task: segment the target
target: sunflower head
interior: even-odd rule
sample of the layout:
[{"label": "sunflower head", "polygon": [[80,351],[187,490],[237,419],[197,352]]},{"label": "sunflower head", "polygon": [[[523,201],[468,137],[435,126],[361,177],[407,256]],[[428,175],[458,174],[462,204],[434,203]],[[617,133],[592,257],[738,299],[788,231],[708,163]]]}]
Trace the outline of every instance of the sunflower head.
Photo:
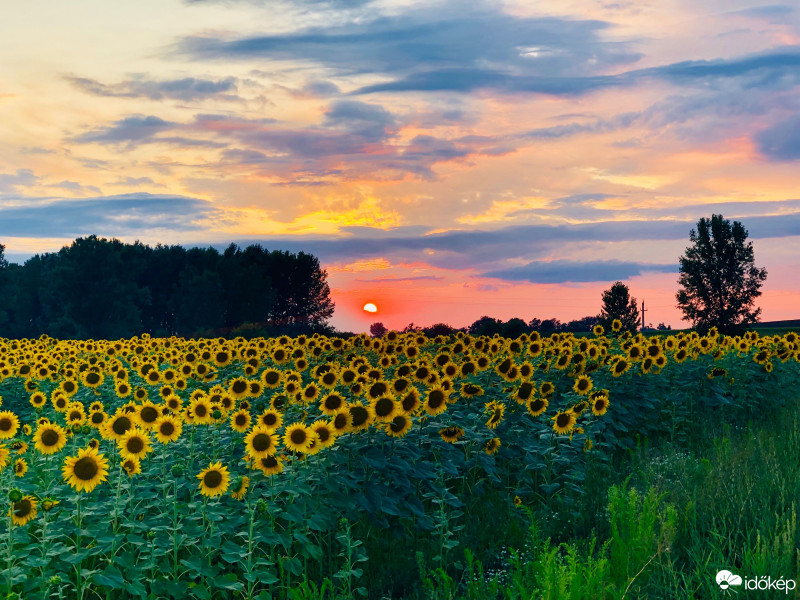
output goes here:
[{"label": "sunflower head", "polygon": [[196,476],[200,480],[199,487],[202,495],[210,497],[220,496],[226,492],[229,486],[230,480],[230,476],[228,468],[222,465],[221,462],[211,463]]}]

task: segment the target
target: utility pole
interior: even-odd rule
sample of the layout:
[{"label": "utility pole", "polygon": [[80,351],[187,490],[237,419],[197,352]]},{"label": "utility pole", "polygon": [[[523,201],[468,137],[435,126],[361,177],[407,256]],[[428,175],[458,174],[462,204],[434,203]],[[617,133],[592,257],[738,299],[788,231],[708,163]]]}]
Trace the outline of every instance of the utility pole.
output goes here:
[{"label": "utility pole", "polygon": [[641,315],[641,328],[643,332],[645,328],[645,305],[644,300],[642,300]]}]

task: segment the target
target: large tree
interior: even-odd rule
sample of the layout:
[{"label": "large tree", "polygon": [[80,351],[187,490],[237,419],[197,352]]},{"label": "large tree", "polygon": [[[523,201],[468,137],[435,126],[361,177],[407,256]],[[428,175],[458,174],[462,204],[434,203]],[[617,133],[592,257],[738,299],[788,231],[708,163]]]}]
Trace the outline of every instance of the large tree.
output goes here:
[{"label": "large tree", "polygon": [[631,297],[628,286],[617,280],[608,290],[603,292],[602,299],[603,304],[599,318],[599,323],[603,326],[606,331],[611,331],[613,320],[617,319],[621,322],[623,331],[636,331],[639,325],[639,312],[636,299]]},{"label": "large tree", "polygon": [[753,307],[754,301],[761,294],[760,288],[767,275],[766,269],[755,267],[752,242],[745,242],[749,234],[738,220],[732,223],[721,215],[713,215],[711,219],[701,218],[697,225],[697,229],[690,232],[691,245],[680,259],[680,274],[679,283],[683,288],[677,294],[678,307],[683,311],[685,319],[690,320],[695,328],[704,331],[715,325],[721,333],[731,334],[740,332],[749,324],[757,322],[762,309]]}]

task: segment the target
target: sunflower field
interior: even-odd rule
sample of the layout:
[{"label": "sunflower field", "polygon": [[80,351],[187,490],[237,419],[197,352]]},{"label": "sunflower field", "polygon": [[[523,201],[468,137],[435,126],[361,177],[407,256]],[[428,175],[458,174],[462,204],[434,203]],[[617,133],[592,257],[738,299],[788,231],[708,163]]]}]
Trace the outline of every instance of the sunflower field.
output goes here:
[{"label": "sunflower field", "polygon": [[311,336],[227,340],[137,337],[123,340],[0,340],[0,477],[6,509],[0,531],[1,590],[10,598],[236,598],[240,599],[389,597],[410,589],[409,573],[463,571],[466,542],[500,548],[492,528],[519,518],[518,506],[559,517],[566,527],[578,527],[587,510],[586,479],[599,469],[613,469],[637,447],[664,439],[691,449],[720,424],[764,420],[787,403],[787,392],[800,386],[798,335],[729,337],[691,333],[648,337],[597,330],[589,337],[524,335],[516,339],[388,333],[384,338]]}]

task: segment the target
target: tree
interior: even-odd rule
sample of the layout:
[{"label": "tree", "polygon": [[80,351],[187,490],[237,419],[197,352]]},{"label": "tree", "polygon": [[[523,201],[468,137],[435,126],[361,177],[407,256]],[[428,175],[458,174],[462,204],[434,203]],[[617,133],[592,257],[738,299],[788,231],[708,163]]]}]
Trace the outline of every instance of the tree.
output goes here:
[{"label": "tree", "polygon": [[755,299],[761,295],[760,288],[767,275],[766,269],[755,267],[752,242],[746,242],[748,231],[737,220],[732,223],[721,215],[712,215],[711,219],[702,218],[698,221],[697,230],[690,231],[690,240],[693,245],[687,248],[684,256],[680,257],[680,274],[679,283],[683,289],[676,294],[678,306],[684,313],[684,318],[692,322],[699,331],[706,331],[714,325],[721,333],[730,334],[740,333],[748,324],[757,322],[762,309],[753,307]]},{"label": "tree", "polygon": [[374,337],[378,338],[379,337],[383,337],[388,331],[386,327],[380,322],[374,322],[370,327],[370,334]]},{"label": "tree", "polygon": [[619,281],[613,284],[611,288],[603,292],[602,299],[603,305],[599,317],[599,321],[606,331],[611,331],[613,319],[618,319],[622,324],[622,331],[634,331],[638,328],[639,322],[639,311],[637,307],[636,299],[631,297],[628,286]]}]

